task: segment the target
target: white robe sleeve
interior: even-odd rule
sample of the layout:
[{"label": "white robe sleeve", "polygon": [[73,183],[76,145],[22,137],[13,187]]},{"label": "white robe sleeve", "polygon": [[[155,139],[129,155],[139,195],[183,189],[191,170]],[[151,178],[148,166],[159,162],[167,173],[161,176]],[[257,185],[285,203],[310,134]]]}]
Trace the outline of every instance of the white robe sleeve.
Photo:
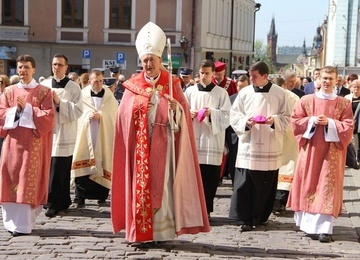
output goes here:
[{"label": "white robe sleeve", "polygon": [[60,124],[61,124],[74,121],[78,119],[82,115],[83,111],[83,106],[82,93],[80,89],[81,88],[74,90],[73,90],[70,95],[72,96],[68,99],[61,99],[60,97],[59,110],[59,116]]},{"label": "white robe sleeve", "polygon": [[[210,114],[211,120],[211,129],[213,134],[215,135],[222,131],[224,131],[230,124],[230,110],[231,106],[230,99],[226,91],[225,90],[222,96],[221,95],[220,106],[217,108],[209,108],[211,111],[211,116]],[[206,121],[207,124],[210,121]]]},{"label": "white robe sleeve", "polygon": [[24,128],[36,129],[35,122],[34,124],[33,117],[33,112],[32,105],[28,103],[26,103],[26,105],[24,109],[21,114],[19,122],[19,126],[26,127]]},{"label": "white robe sleeve", "polygon": [[327,131],[325,127],[324,128],[325,141],[328,142],[340,142],[340,137],[339,139],[338,133],[334,119],[328,118],[328,124]]},{"label": "white robe sleeve", "polygon": [[316,130],[316,124],[315,126],[314,122],[316,118],[317,117],[312,116],[312,118],[311,116],[308,122],[307,128],[303,135],[301,136],[306,139],[311,139],[314,134]]},{"label": "white robe sleeve", "polygon": [[5,123],[3,129],[6,130],[14,129],[18,126],[19,122],[19,120],[15,121],[16,113],[17,109],[16,105],[15,107],[10,108],[6,114]]},{"label": "white robe sleeve", "polygon": [[290,122],[291,114],[292,110],[290,97],[287,95],[286,91],[284,91],[283,98],[280,99],[279,110],[277,114],[271,116],[274,118],[275,135],[276,133],[277,138],[283,138],[283,136],[288,128],[289,124],[290,126]]},{"label": "white robe sleeve", "polygon": [[27,102],[24,109],[20,114],[20,115],[19,119],[15,121],[15,119],[17,112],[17,108],[16,106],[9,109],[6,115],[5,122],[3,129],[6,130],[14,129],[18,126],[19,126],[32,129],[36,129],[35,122],[34,124],[33,118],[33,114],[32,105],[28,103]]},{"label": "white robe sleeve", "polygon": [[245,113],[245,105],[243,99],[240,94],[238,94],[230,110],[230,124],[232,127],[234,131],[240,139],[240,140],[244,140],[250,133],[250,129],[246,127],[246,123],[248,119],[247,115]]}]

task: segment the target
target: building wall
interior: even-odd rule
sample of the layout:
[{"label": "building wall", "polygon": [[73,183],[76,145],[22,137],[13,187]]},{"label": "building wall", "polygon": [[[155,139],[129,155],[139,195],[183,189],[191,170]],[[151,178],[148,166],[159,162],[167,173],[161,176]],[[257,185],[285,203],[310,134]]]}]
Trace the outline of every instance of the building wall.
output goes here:
[{"label": "building wall", "polygon": [[[90,0],[90,2],[88,12],[89,16],[88,17],[88,26],[89,30],[88,37],[88,42],[92,44],[103,44],[104,42],[104,37],[103,30],[105,26],[104,21],[104,4],[94,4],[94,2]],[[105,2],[103,1],[98,1],[101,2]]]},{"label": "building wall", "polygon": [[29,7],[29,20],[30,30],[29,28],[30,33],[35,33],[35,36],[29,37],[29,41],[38,42],[56,42],[56,34],[54,29],[56,26],[56,6],[53,1],[41,0],[31,0]]},{"label": "building wall", "polygon": [[[82,67],[84,50],[90,50],[91,56],[89,62],[90,68],[102,68],[104,60],[115,60],[117,53],[121,52],[125,53],[126,61],[126,69],[121,72],[128,78],[139,68],[137,53],[134,45],[137,32],[149,21],[153,21],[163,28],[166,34],[172,41],[172,52],[180,61],[180,66],[198,69],[201,60],[205,58],[207,51],[213,51],[215,60],[222,59],[226,62],[230,62],[231,21],[231,13],[234,12],[232,37],[233,48],[232,52],[236,70],[246,67],[245,61],[252,55],[254,28],[254,0],[133,0],[133,12],[132,25],[130,30],[113,30],[108,28],[108,23],[105,17],[107,0],[84,0],[86,9],[84,13],[88,15],[84,20],[84,28],[76,29],[76,34],[83,38],[78,41],[64,40],[60,37],[64,30],[70,32],[71,28],[60,28],[61,20],[61,0],[24,0],[28,9],[27,15],[28,19],[27,26],[16,28],[6,28],[0,25],[0,35],[6,30],[17,33],[20,37],[6,37],[1,39],[0,46],[16,47],[16,56],[26,53],[34,56],[37,62],[37,68],[35,78],[51,75],[50,65],[53,54],[64,53],[69,59],[69,64],[73,66]],[[189,60],[185,62],[183,51],[180,47],[180,40],[183,35],[189,40],[189,48],[187,52]],[[110,34],[121,35],[120,39],[129,39],[122,42],[111,42],[108,38]],[[5,65],[4,72],[8,72],[14,64],[14,60],[3,60]],[[234,2],[234,11],[230,8]],[[0,7],[4,1],[0,0]],[[107,70],[105,76],[110,75]]]},{"label": "building wall", "polygon": [[357,28],[358,27],[359,7],[359,1],[349,1],[348,21],[347,32],[348,30],[347,37],[346,62],[346,66],[357,66],[356,57],[357,34],[358,31]]},{"label": "building wall", "polygon": [[356,52],[358,24],[358,8],[359,4],[358,1],[352,1],[330,0],[329,8],[328,27],[327,41],[326,64],[343,67],[346,66],[356,66]]},{"label": "building wall", "polygon": [[[201,10],[197,13],[201,14],[201,17],[197,17],[197,23],[201,24],[201,28],[197,28],[200,32],[197,33],[201,35],[199,43],[199,52],[195,60],[198,63],[205,58],[206,52],[214,52],[214,60],[221,60],[229,64],[231,59],[232,68],[228,68],[227,74],[230,75],[231,69],[246,69],[250,66],[245,62],[251,60],[250,57],[253,53],[255,1],[251,0],[234,0],[233,11],[234,14],[231,21],[232,5],[232,1],[228,0],[221,1],[211,0],[213,1],[202,0]],[[231,35],[231,22],[233,22],[233,31]],[[231,42],[231,37],[232,35],[232,50],[230,50]]]}]

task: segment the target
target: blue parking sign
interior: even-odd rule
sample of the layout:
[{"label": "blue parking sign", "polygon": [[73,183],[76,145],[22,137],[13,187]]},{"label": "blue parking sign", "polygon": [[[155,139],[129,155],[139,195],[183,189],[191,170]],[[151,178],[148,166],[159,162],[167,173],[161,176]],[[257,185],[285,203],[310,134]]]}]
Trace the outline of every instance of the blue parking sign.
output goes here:
[{"label": "blue parking sign", "polygon": [[91,53],[91,51],[86,49],[85,48],[82,52],[82,57],[86,59],[90,59]]},{"label": "blue parking sign", "polygon": [[118,54],[117,52],[116,58],[116,62],[119,64],[124,64],[125,62],[125,53],[123,52],[119,52]]}]

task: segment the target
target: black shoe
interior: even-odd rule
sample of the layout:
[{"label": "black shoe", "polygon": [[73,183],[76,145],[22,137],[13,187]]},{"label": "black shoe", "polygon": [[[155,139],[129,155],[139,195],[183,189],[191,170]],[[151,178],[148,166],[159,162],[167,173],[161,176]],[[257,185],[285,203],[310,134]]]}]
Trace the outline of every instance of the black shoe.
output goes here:
[{"label": "black shoe", "polygon": [[319,241],[323,243],[328,243],[332,241],[330,240],[332,240],[330,235],[328,234],[320,234],[318,238]]},{"label": "black shoe", "polygon": [[251,231],[253,227],[250,225],[249,225],[243,224],[245,225],[241,225],[240,228],[241,232]]},{"label": "black shoe", "polygon": [[274,207],[272,211],[274,214],[280,214],[285,212],[286,211],[286,207],[283,205],[278,206],[280,207]]},{"label": "black shoe", "polygon": [[58,212],[55,210],[50,208],[49,207],[45,213],[45,217],[46,216],[50,218],[55,217]]},{"label": "black shoe", "polygon": [[77,204],[78,207],[81,207],[85,205],[85,199],[76,197],[73,201],[73,203]]},{"label": "black shoe", "polygon": [[22,236],[29,235],[29,234],[17,232],[18,231],[15,231],[11,233],[13,237]]}]

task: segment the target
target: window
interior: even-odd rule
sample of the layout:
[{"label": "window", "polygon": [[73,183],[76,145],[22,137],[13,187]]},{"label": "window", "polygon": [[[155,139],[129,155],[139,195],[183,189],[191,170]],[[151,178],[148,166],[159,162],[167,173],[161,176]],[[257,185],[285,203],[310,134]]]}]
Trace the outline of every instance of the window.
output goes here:
[{"label": "window", "polygon": [[84,26],[84,1],[82,0],[63,0],[62,3],[62,27],[79,28],[83,28]]},{"label": "window", "polygon": [[15,26],[24,26],[24,0],[3,0],[2,3],[2,25]]},{"label": "window", "polygon": [[130,0],[125,0],[121,1],[117,0],[110,0],[110,9],[109,24],[109,28],[114,29],[131,29],[131,11],[132,1]]}]

